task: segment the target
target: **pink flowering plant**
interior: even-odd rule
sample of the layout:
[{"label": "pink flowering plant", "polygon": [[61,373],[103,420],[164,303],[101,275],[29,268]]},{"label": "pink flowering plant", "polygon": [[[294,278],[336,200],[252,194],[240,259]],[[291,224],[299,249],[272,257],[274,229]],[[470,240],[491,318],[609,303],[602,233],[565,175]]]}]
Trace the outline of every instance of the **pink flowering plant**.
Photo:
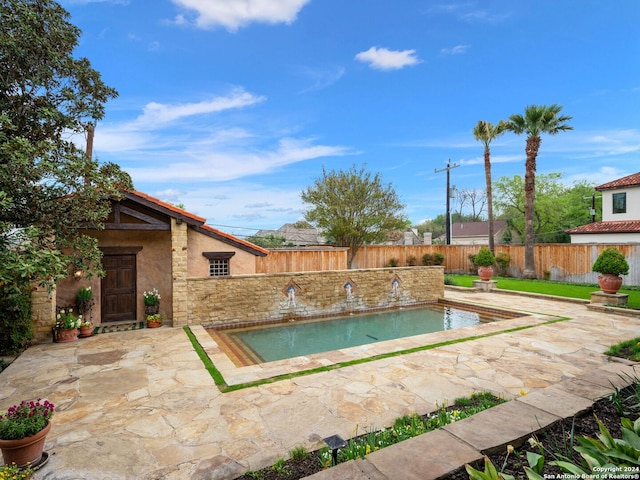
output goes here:
[{"label": "pink flowering plant", "polygon": [[35,434],[44,429],[52,416],[54,412],[54,406],[50,401],[38,398],[37,400],[23,401],[18,405],[10,406],[6,413],[0,415],[0,439],[7,440],[15,440],[24,438]]}]

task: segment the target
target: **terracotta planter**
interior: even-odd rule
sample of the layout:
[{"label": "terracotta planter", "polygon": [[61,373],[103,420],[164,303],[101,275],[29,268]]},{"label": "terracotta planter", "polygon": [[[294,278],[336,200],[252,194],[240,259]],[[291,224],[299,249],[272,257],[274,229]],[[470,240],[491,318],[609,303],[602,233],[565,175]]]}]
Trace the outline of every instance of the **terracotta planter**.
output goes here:
[{"label": "terracotta planter", "polygon": [[602,292],[608,294],[616,294],[622,286],[623,279],[619,275],[607,274],[601,274],[598,278],[598,282]]},{"label": "terracotta planter", "polygon": [[5,465],[9,465],[14,463],[19,467],[24,467],[29,463],[33,465],[41,459],[43,453],[45,440],[48,433],[51,427],[50,421],[45,428],[33,435],[19,440],[0,440],[0,445]]},{"label": "terracotta planter", "polygon": [[159,321],[147,321],[147,328],[157,328],[161,326],[163,324]]},{"label": "terracotta planter", "polygon": [[480,278],[480,280],[485,281],[489,281],[492,277],[494,272],[493,271],[493,267],[489,266],[479,266],[478,269],[478,274]]},{"label": "terracotta planter", "polygon": [[78,331],[77,327],[72,329],[61,329],[55,331],[55,338],[56,342],[61,343],[71,342],[78,339]]},{"label": "terracotta planter", "polygon": [[81,326],[79,330],[79,335],[77,335],[81,338],[84,338],[89,337],[93,335],[93,329],[94,329],[93,325],[89,326]]}]

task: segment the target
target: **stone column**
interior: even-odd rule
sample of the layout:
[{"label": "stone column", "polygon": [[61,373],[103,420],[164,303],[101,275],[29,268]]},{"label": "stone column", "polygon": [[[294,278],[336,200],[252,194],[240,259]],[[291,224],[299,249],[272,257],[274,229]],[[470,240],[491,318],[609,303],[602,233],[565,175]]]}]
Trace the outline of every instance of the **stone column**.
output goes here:
[{"label": "stone column", "polygon": [[183,222],[179,222],[172,217],[171,222],[172,262],[172,296],[173,300],[172,311],[173,318],[172,319],[174,327],[186,326],[189,322],[188,307],[187,275],[188,253],[188,239],[187,224]]},{"label": "stone column", "polygon": [[55,322],[56,316],[56,300],[55,287],[50,293],[47,288],[40,286],[32,282],[32,307],[31,318],[33,327],[34,341],[40,343],[52,340],[51,334],[51,329]]}]

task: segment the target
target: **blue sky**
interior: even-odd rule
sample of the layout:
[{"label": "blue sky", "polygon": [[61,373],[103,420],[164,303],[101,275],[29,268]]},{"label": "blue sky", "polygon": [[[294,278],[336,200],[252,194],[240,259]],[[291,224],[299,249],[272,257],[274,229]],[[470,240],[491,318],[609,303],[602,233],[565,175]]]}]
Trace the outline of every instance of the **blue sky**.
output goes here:
[{"label": "blue sky", "polygon": [[[83,32],[76,55],[88,57],[107,84],[119,90],[119,97],[107,104],[106,116],[96,129],[94,153],[100,161],[114,161],[131,174],[136,188],[207,218],[210,225],[243,236],[304,218],[300,193],[326,170],[365,166],[395,188],[405,205],[408,218],[415,224],[445,212],[445,174],[433,172],[446,166],[448,159],[461,166],[451,171],[451,183],[459,188],[484,189],[483,147],[471,134],[479,119],[495,123],[534,104],[560,104],[575,130],[543,138],[538,160],[538,173],[562,172],[567,183],[584,179],[599,184],[639,171],[640,161],[640,3],[636,0],[501,0],[495,1],[337,0],[61,0],[74,22]],[[524,174],[524,138],[507,134],[492,143],[493,178]]]}]

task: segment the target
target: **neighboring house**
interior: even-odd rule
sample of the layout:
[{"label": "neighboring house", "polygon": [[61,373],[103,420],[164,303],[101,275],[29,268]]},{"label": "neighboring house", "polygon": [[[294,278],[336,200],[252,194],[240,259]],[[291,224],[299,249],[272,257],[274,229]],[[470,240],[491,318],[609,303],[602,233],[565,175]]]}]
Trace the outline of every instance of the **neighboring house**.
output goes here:
[{"label": "neighboring house", "polygon": [[[489,245],[489,221],[477,222],[453,223],[451,229],[451,245]],[[494,230],[494,244],[498,245],[507,243],[512,244],[520,244],[520,238],[517,233],[510,230],[505,220],[496,220],[493,222]],[[510,237],[510,241],[506,242],[504,237]]]},{"label": "neighboring house", "polygon": [[571,236],[571,243],[610,243],[614,244],[625,243],[635,243],[640,242],[640,172],[594,187],[596,191],[602,192],[602,221],[591,223],[565,231]]},{"label": "neighboring house", "polygon": [[103,278],[86,279],[82,272],[76,272],[72,277],[59,282],[56,291],[56,303],[58,308],[74,305],[76,292],[83,286],[91,286],[95,303],[92,310],[92,322],[97,325],[106,323],[144,321],[143,292],[156,288],[161,296],[160,313],[169,322],[187,313],[174,310],[174,298],[186,295],[186,278],[253,274],[256,270],[256,257],[266,256],[269,251],[206,225],[206,219],[138,191],[126,192],[124,199],[112,202],[112,211],[105,223],[105,230],[86,230],[85,233],[98,239],[98,245],[103,254],[103,267],[107,275]]},{"label": "neighboring house", "polygon": [[400,231],[395,231],[387,232],[387,236],[386,245],[403,245],[407,246],[416,245],[432,245],[432,236],[431,232],[425,232],[422,238],[420,237],[417,229],[409,227],[404,232]]},{"label": "neighboring house", "polygon": [[285,240],[284,244],[287,246],[291,245],[296,247],[322,245],[326,244],[326,241],[319,231],[314,228],[298,228],[294,226],[294,224],[287,223],[276,230],[260,230],[256,233],[256,237],[266,237],[270,235],[284,238]]}]

